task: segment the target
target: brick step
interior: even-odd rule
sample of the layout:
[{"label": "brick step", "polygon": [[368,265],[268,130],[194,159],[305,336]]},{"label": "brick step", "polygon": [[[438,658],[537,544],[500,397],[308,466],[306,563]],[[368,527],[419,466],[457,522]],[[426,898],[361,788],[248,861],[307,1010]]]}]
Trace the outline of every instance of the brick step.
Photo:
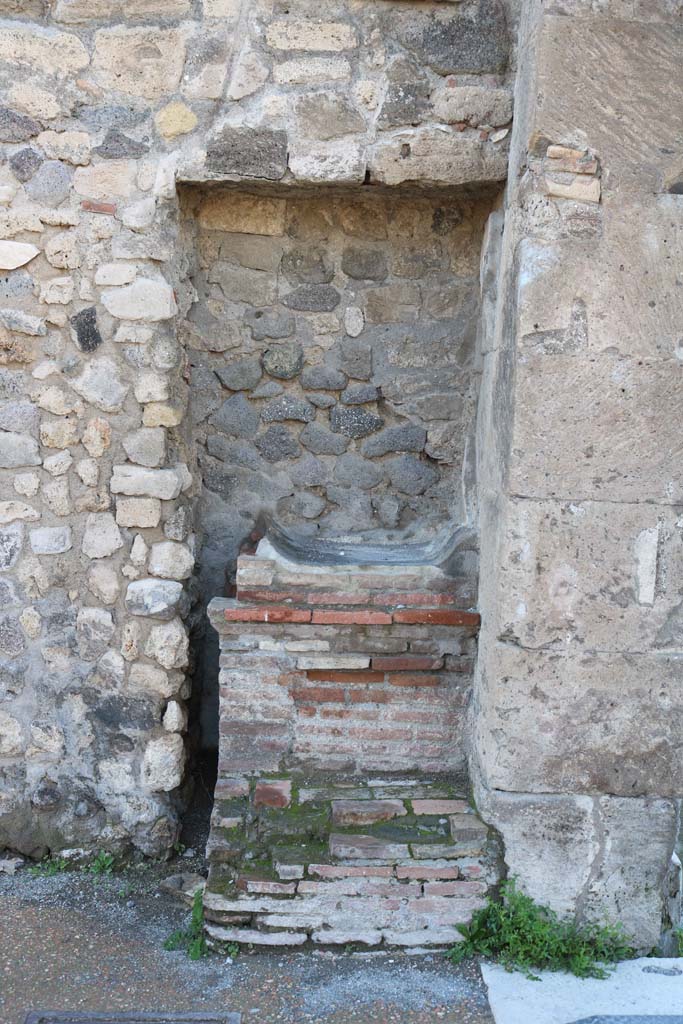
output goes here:
[{"label": "brick step", "polygon": [[486,856],[487,830],[451,778],[401,774],[342,779],[332,772],[306,773],[277,778],[219,778],[212,820],[209,876],[203,901],[211,938],[268,945],[345,944],[443,945],[454,941],[455,926],[466,921],[481,903],[492,880]]}]

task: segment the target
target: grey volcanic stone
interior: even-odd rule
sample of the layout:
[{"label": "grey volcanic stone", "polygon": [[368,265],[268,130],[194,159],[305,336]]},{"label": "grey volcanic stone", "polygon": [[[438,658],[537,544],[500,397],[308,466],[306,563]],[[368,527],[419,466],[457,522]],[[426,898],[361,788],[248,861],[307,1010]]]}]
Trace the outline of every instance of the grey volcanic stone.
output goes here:
[{"label": "grey volcanic stone", "polygon": [[196,424],[203,422],[221,405],[223,393],[215,374],[210,368],[203,366],[191,366],[190,410],[192,421]]},{"label": "grey volcanic stone", "polygon": [[311,392],[306,395],[310,402],[318,408],[322,408],[325,409],[330,408],[335,405],[336,401],[335,397],[329,394],[317,392]]},{"label": "grey volcanic stone", "polygon": [[166,537],[172,540],[179,541],[185,540],[192,529],[193,521],[192,509],[186,505],[182,505],[173,510],[164,523],[163,530]]},{"label": "grey volcanic stone", "polygon": [[30,273],[21,269],[10,272],[0,272],[0,301],[15,301],[24,299],[33,294],[34,280]]},{"label": "grey volcanic stone", "polygon": [[8,614],[0,615],[0,652],[9,657],[16,657],[25,648],[24,634],[18,619],[13,615]]},{"label": "grey volcanic stone", "polygon": [[345,250],[342,259],[342,269],[345,274],[353,279],[380,281],[385,280],[388,274],[388,266],[386,254],[382,251],[352,247]]},{"label": "grey volcanic stone", "polygon": [[49,160],[44,162],[25,186],[26,191],[32,199],[47,206],[57,206],[67,198],[71,189],[72,170],[64,163],[54,160]]},{"label": "grey volcanic stone", "polygon": [[283,255],[281,262],[281,271],[290,283],[303,284],[318,284],[331,282],[334,276],[334,268],[324,250],[313,248],[304,248],[300,249],[294,249]]},{"label": "grey volcanic stone", "polygon": [[387,428],[372,438],[364,442],[361,449],[364,456],[371,457],[381,456],[391,452],[419,452],[423,450],[426,442],[427,434],[424,428],[415,424],[409,423],[399,426]]},{"label": "grey volcanic stone", "polygon": [[315,408],[308,401],[285,394],[268,403],[262,411],[261,416],[264,422],[278,422],[288,420],[294,420],[308,423],[315,419]]},{"label": "grey volcanic stone", "polygon": [[362,380],[367,380],[372,376],[373,362],[372,350],[367,343],[351,338],[342,340],[340,364],[343,371],[351,378]]},{"label": "grey volcanic stone", "polygon": [[256,388],[253,391],[251,396],[252,398],[267,399],[276,397],[283,393],[283,387],[274,380],[269,380],[262,383]]},{"label": "grey volcanic stone", "polygon": [[9,164],[13,174],[20,182],[25,183],[34,175],[43,162],[44,159],[38,151],[30,147],[26,147],[12,155],[9,160]]},{"label": "grey volcanic stone", "polygon": [[379,389],[370,384],[361,384],[357,385],[353,385],[345,389],[340,396],[342,403],[349,405],[359,405],[371,402],[377,401],[380,396]]},{"label": "grey volcanic stone", "polygon": [[40,318],[26,313],[17,309],[12,309],[4,308],[0,310],[0,324],[9,330],[14,331],[31,336],[45,336],[47,333],[47,328],[44,321]]},{"label": "grey volcanic stone", "polygon": [[311,520],[317,518],[324,510],[326,506],[326,502],[324,498],[312,492],[305,491],[301,493],[285,499],[280,504],[280,509],[287,512],[296,517]]},{"label": "grey volcanic stone", "polygon": [[256,358],[245,357],[234,361],[221,368],[217,368],[216,372],[224,386],[234,391],[249,390],[256,386],[262,375],[260,363]]},{"label": "grey volcanic stone", "polygon": [[93,149],[93,153],[105,159],[137,158],[150,151],[147,143],[137,141],[127,136],[118,127],[109,127],[101,144]]},{"label": "grey volcanic stone", "polygon": [[330,473],[327,465],[313,455],[307,454],[299,459],[289,472],[293,483],[297,486],[310,487],[324,485],[329,479]]},{"label": "grey volcanic stone", "polygon": [[0,106],[0,142],[9,142],[18,143],[27,141],[42,130],[41,125],[33,119],[4,106]]},{"label": "grey volcanic stone", "polygon": [[23,545],[24,533],[24,528],[22,524],[18,523],[14,523],[0,530],[0,572],[5,571],[13,567],[19,557]]},{"label": "grey volcanic stone", "polygon": [[102,338],[97,325],[97,315],[95,307],[89,307],[82,310],[70,318],[70,322],[75,332],[77,344],[80,349],[85,352],[91,352],[96,350],[102,343]]},{"label": "grey volcanic stone", "polygon": [[306,368],[302,374],[301,382],[303,387],[318,390],[341,390],[346,386],[347,378],[345,374],[338,370],[324,366],[312,366]]},{"label": "grey volcanic stone", "polygon": [[21,371],[11,370],[0,367],[0,399],[6,399],[24,394],[26,375]]},{"label": "grey volcanic stone", "polygon": [[377,122],[378,126],[383,129],[408,125],[416,125],[425,120],[430,108],[430,98],[431,86],[427,80],[423,79],[410,82],[397,82],[389,84],[380,112]]},{"label": "grey volcanic stone", "polygon": [[335,467],[334,478],[337,484],[350,487],[356,487],[362,490],[368,490],[374,488],[383,480],[385,475],[381,466],[369,461],[354,453],[346,453],[337,460]]},{"label": "grey volcanic stone", "polygon": [[133,615],[150,617],[170,621],[179,611],[179,606],[183,603],[184,589],[180,582],[150,578],[146,578],[128,584],[125,600],[126,607]]},{"label": "grey volcanic stone", "polygon": [[101,107],[94,107],[84,106],[79,109],[79,119],[86,126],[92,130],[130,128],[142,122],[147,115],[144,110],[138,112],[130,107],[116,105],[108,105]]},{"label": "grey volcanic stone", "polygon": [[383,426],[384,420],[379,416],[356,407],[337,406],[330,412],[330,422],[331,428],[334,432],[343,434],[352,438],[360,438],[365,437],[379,429]]},{"label": "grey volcanic stone", "polygon": [[415,495],[421,494],[438,481],[440,474],[427,463],[412,455],[402,455],[388,461],[387,467],[392,485],[395,489],[404,494]]},{"label": "grey volcanic stone", "polygon": [[408,45],[420,62],[426,64],[440,75],[463,74],[491,74],[504,71],[507,65],[510,45],[503,8],[499,0],[479,0],[477,15],[474,19],[465,14],[444,19],[435,17],[430,20],[419,36],[411,38]]},{"label": "grey volcanic stone", "polygon": [[255,443],[263,458],[272,463],[291,458],[296,458],[301,452],[300,445],[287,428],[281,425],[276,425],[268,428],[265,432]]},{"label": "grey volcanic stone", "polygon": [[245,322],[251,330],[253,339],[257,341],[267,339],[277,339],[291,337],[294,333],[296,326],[295,318],[288,314],[282,314],[268,309],[256,309],[245,314]]},{"label": "grey volcanic stone", "polygon": [[292,379],[300,373],[303,366],[304,359],[302,346],[297,342],[287,342],[280,345],[271,347],[264,352],[262,358],[263,368],[270,376],[286,380]]},{"label": "grey volcanic stone", "polygon": [[237,393],[225,401],[220,408],[211,417],[209,422],[220,431],[231,436],[250,438],[255,436],[258,428],[259,415],[257,410],[241,393]]},{"label": "grey volcanic stone", "polygon": [[9,431],[0,431],[0,468],[9,469],[40,465],[42,461],[39,452],[37,441],[28,435]]},{"label": "grey volcanic stone", "polygon": [[215,434],[207,437],[207,450],[210,455],[229,465],[238,466],[259,471],[264,467],[259,454],[255,451],[251,442],[231,440],[220,434]]},{"label": "grey volcanic stone", "polygon": [[337,433],[333,433],[315,423],[311,423],[301,431],[300,440],[305,447],[316,454],[338,455],[346,451],[349,441]]},{"label": "grey volcanic stone", "polygon": [[10,401],[0,402],[0,430],[15,431],[24,434],[29,434],[37,437],[40,417],[39,410],[37,406],[27,400]]},{"label": "grey volcanic stone", "polygon": [[339,292],[330,284],[313,284],[309,285],[303,285],[286,296],[283,301],[286,306],[295,310],[317,312],[331,312],[337,307],[340,301]]},{"label": "grey volcanic stone", "polygon": [[207,145],[206,166],[208,171],[212,173],[276,180],[282,179],[286,171],[288,151],[286,132],[252,128],[224,126],[214,137],[210,138]]}]

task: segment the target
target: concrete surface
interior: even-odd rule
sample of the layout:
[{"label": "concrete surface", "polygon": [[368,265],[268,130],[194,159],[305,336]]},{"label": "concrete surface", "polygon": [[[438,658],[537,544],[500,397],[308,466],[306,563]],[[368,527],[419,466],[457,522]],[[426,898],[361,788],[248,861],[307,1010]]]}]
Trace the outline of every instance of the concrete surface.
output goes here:
[{"label": "concrete surface", "polygon": [[581,979],[562,973],[540,972],[541,981],[529,980],[518,972],[510,973],[498,965],[484,964],[482,970],[496,1024],[571,1024],[596,1020],[600,1015],[611,1024],[621,1024],[622,1018],[636,1018],[654,1024],[661,1024],[662,1017],[668,1019],[668,1024],[680,1024],[683,1017],[683,959],[640,958],[636,960],[620,963],[607,980]]}]

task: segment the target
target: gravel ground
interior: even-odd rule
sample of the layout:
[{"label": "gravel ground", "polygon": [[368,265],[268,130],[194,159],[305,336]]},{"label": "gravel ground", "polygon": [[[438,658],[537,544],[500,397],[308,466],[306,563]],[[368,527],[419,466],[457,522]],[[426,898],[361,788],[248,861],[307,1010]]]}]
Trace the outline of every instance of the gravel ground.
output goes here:
[{"label": "gravel ground", "polygon": [[435,1024],[493,1024],[478,965],[454,967],[441,954],[411,955],[399,952],[354,954],[312,951],[287,954],[268,952],[243,953],[233,962],[214,954],[198,962],[191,962],[183,952],[166,952],[161,945],[170,932],[187,922],[188,910],[158,889],[160,880],[176,872],[198,870],[199,861],[181,857],[174,864],[143,864],[108,877],[94,877],[84,872],[66,871],[51,877],[37,876],[22,868],[14,877],[0,875],[0,1024],[23,1024],[28,1010],[96,1011],[241,1012],[243,1024],[323,1024]]}]

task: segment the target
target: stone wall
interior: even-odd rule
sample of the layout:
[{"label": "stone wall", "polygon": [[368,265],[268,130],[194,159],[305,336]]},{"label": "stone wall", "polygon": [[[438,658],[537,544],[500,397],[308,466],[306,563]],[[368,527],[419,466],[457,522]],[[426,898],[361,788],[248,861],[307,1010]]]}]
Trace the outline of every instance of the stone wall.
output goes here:
[{"label": "stone wall", "polygon": [[189,311],[188,344],[193,374],[193,406],[205,490],[204,544],[230,554],[229,539],[242,540],[263,510],[296,532],[374,540],[427,540],[450,522],[463,521],[462,473],[465,445],[472,428],[478,382],[475,345],[478,320],[480,244],[488,203],[469,200],[407,198],[339,198],[323,195],[288,199],[229,193],[200,201],[196,219],[200,229],[197,272],[191,277],[199,298]]},{"label": "stone wall", "polygon": [[[192,387],[186,323],[196,295],[189,273],[198,264],[182,223],[178,190],[186,184],[231,183],[252,191],[266,180],[278,186],[484,188],[505,179],[511,108],[508,84],[511,26],[505,6],[495,0],[468,0],[455,4],[386,2],[301,2],[294,9],[279,0],[118,0],[5,3],[0,28],[0,139],[3,160],[0,176],[0,595],[0,843],[34,854],[73,845],[137,846],[151,855],[167,851],[176,837],[178,805],[186,758],[190,607],[196,595],[197,526],[193,512],[200,488],[188,406]],[[203,398],[212,392],[200,377],[192,390]]]},{"label": "stone wall", "polygon": [[508,863],[529,893],[563,912],[621,921],[644,950],[656,945],[661,931],[681,792],[681,482],[678,427],[681,374],[680,332],[683,207],[680,197],[682,115],[667,93],[683,56],[683,35],[679,4],[561,1],[546,11],[529,4],[523,29],[505,224],[490,233],[486,264],[499,276],[498,304],[487,319],[478,452],[482,566],[480,596],[482,619],[472,724],[477,800],[486,820],[500,829]]}]

